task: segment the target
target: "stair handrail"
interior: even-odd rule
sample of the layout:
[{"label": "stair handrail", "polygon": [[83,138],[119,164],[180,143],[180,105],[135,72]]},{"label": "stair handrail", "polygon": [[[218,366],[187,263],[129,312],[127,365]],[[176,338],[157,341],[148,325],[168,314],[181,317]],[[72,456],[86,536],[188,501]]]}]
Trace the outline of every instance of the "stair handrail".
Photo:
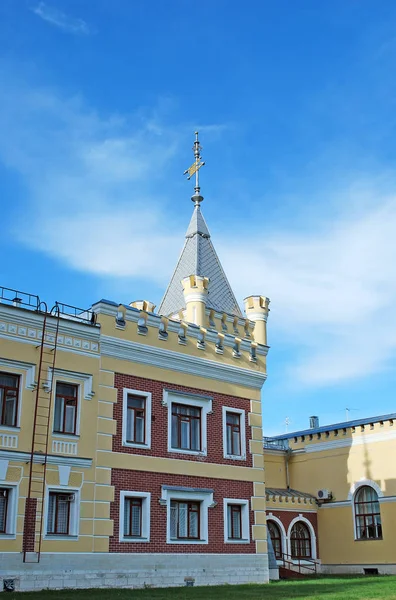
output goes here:
[{"label": "stair handrail", "polygon": [[290,554],[282,552],[281,558],[279,560],[283,561],[283,565],[286,569],[286,562],[294,567],[298,567],[298,571],[301,575],[302,571],[302,568],[306,570],[311,571],[310,570],[317,574],[317,564],[318,564],[316,560],[310,557],[296,557]]}]

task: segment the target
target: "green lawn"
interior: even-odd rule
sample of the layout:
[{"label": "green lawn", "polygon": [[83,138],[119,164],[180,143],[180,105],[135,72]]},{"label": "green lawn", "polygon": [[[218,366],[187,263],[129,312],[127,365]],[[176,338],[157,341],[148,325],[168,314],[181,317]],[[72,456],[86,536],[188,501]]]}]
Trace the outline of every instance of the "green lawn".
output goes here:
[{"label": "green lawn", "polygon": [[4,599],[57,600],[212,600],[276,600],[281,598],[290,600],[296,598],[303,600],[370,600],[377,599],[396,600],[396,577],[392,576],[366,577],[326,577],[288,582],[284,581],[271,583],[267,585],[254,585],[187,588],[183,587],[175,588],[132,590],[133,589],[46,591],[23,593],[10,593],[4,596]]}]

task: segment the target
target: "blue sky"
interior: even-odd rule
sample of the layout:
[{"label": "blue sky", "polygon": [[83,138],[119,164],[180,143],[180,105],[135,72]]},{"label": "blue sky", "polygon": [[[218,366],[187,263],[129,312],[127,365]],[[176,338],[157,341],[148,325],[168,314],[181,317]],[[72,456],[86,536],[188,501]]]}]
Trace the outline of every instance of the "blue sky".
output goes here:
[{"label": "blue sky", "polygon": [[306,427],[309,415],[318,414],[323,424],[343,420],[348,407],[352,418],[394,412],[396,333],[396,207],[395,146],[396,100],[396,7],[393,1],[355,0],[312,1],[206,0],[193,4],[180,0],[143,2],[124,0],[2,0],[0,7],[0,188],[2,207],[1,284],[38,294],[50,303],[57,300],[84,307],[103,297],[126,303],[143,297],[159,303],[180,251],[191,212],[191,185],[181,175],[192,160],[193,131],[198,127],[206,165],[202,171],[203,210],[217,250],[239,301],[253,292],[271,297],[269,377],[263,391],[264,427],[268,435],[285,431],[284,418],[290,417],[290,430]]}]

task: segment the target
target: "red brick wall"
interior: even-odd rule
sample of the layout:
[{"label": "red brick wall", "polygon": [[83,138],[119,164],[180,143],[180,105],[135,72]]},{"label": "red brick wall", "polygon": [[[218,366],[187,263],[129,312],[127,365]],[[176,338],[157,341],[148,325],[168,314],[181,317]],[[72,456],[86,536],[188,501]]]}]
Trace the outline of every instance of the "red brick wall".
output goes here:
[{"label": "red brick wall", "polygon": [[[300,511],[291,511],[271,510],[267,512],[267,518],[270,520],[271,518],[268,514],[270,512],[281,521],[285,529],[287,534],[291,522],[297,517],[301,515],[307,519],[312,525],[314,529],[316,538],[316,545],[317,557],[319,558],[318,532],[317,515],[316,513]],[[283,551],[286,551],[285,547]]]},{"label": "red brick wall", "polygon": [[[117,374],[115,376],[115,386],[118,390],[117,395],[117,402],[114,406],[113,418],[117,421],[117,432],[113,439],[113,451],[126,453],[191,460],[252,467],[252,458],[249,452],[250,428],[248,424],[248,413],[250,409],[250,401],[246,399],[187,387],[124,374]],[[207,446],[208,452],[206,457],[168,452],[168,407],[162,405],[164,387],[169,390],[182,391],[187,393],[200,394],[213,397],[212,413],[207,415]],[[152,396],[151,450],[131,448],[122,446],[122,415],[123,393],[124,388],[150,392]],[[246,430],[246,442],[247,460],[242,462],[223,458],[222,417],[222,405],[245,410]]]},{"label": "red brick wall", "polygon": [[36,518],[37,498],[27,498],[25,506],[24,526],[23,541],[23,550],[26,552],[35,552],[34,544],[35,546],[35,528]]},{"label": "red brick wall", "polygon": [[[224,544],[224,535],[223,498],[246,499],[250,501],[253,494],[253,484],[249,482],[232,481],[190,476],[173,475],[116,469],[112,469],[112,483],[115,487],[115,500],[111,503],[110,518],[114,520],[114,536],[110,537],[110,552],[143,553],[255,553],[255,542],[245,544]],[[209,544],[166,544],[166,507],[159,504],[162,485],[167,485],[211,489],[215,490],[213,497],[217,505],[213,508],[208,509]],[[151,492],[150,543],[119,542],[119,518],[120,490],[127,491],[134,491]],[[250,511],[250,525],[254,524],[254,514]]]}]

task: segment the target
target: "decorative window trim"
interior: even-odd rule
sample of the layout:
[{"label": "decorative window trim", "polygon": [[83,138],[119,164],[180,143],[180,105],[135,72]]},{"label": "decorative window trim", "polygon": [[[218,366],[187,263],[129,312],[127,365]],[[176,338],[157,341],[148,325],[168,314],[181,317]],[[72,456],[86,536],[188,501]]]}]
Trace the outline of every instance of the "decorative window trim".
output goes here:
[{"label": "decorative window trim", "polygon": [[[379,541],[383,539],[383,537],[369,538],[359,537],[357,536],[356,517],[356,510],[355,499],[356,495],[362,487],[370,487],[376,492],[378,500],[379,511],[381,511],[381,500],[384,496],[384,494],[378,484],[372,480],[367,479],[363,479],[358,482],[355,482],[351,487],[348,497],[350,500],[352,508],[353,527],[354,535],[354,541]],[[381,524],[382,527],[382,521]]]},{"label": "decorative window trim", "polygon": [[[43,539],[50,541],[51,540],[74,541],[78,540],[79,532],[80,510],[80,489],[74,487],[70,488],[65,486],[54,486],[46,486],[44,505],[44,532]],[[75,501],[71,503],[70,509],[69,532],[67,535],[48,534],[49,500],[49,496],[50,492],[66,494],[75,494]]]},{"label": "decorative window trim", "polygon": [[348,494],[348,500],[353,502],[356,494],[360,487],[366,486],[371,487],[374,489],[378,496],[378,500],[379,499],[385,496],[379,485],[374,481],[370,479],[362,479],[352,485]]},{"label": "decorative window trim", "polygon": [[[224,498],[223,501],[223,511],[224,533],[224,542],[228,544],[245,544],[250,543],[250,518],[249,501],[244,499]],[[242,535],[242,539],[236,539],[228,538],[228,505],[232,505],[232,504],[241,506]]]},{"label": "decorative window trim", "polygon": [[81,373],[58,368],[53,369],[49,366],[47,380],[43,382],[43,386],[46,391],[51,391],[52,372],[53,370],[53,384],[55,385],[57,381],[61,382],[64,381],[68,383],[72,383],[78,385],[82,388],[82,392],[81,396],[86,400],[91,400],[96,393],[92,390],[93,382],[93,376],[89,374]]},{"label": "decorative window trim", "polygon": [[[286,550],[287,552],[289,551],[288,542],[288,538],[285,527],[284,526],[281,520],[277,517],[271,512],[270,511],[267,515],[266,519],[268,524],[268,521],[273,521],[278,527],[281,533],[281,549],[283,554]],[[277,563],[280,565],[284,563],[283,562],[277,559]],[[269,534],[268,528],[267,526],[268,536]]]},{"label": "decorative window trim", "polygon": [[[315,531],[313,526],[309,520],[300,513],[299,516],[294,518],[289,525],[288,529],[287,540],[287,552],[291,557],[291,532],[293,527],[295,523],[301,521],[308,527],[311,537],[311,557],[306,557],[312,560],[317,560],[317,543]],[[297,563],[299,562],[303,563],[304,559],[294,559]]]},{"label": "decorative window trim", "polygon": [[[151,449],[151,423],[152,401],[152,394],[144,391],[127,388],[123,388],[123,397],[122,420],[122,445],[126,447],[146,449]],[[129,394],[142,397],[146,399],[145,408],[145,443],[127,442],[127,400]]]},{"label": "decorative window trim", "polygon": [[[223,445],[223,457],[228,459],[235,460],[246,461],[246,414],[244,409],[240,409],[223,406],[222,409],[222,423]],[[227,453],[227,436],[226,415],[228,412],[238,414],[240,415],[240,435],[241,455],[231,455]]]},{"label": "decorative window trim", "polygon": [[[166,540],[166,544],[181,544],[185,545],[198,544],[208,544],[209,533],[208,530],[208,509],[214,506],[213,495],[213,491],[211,490],[188,488],[173,489],[166,486],[162,486],[162,491],[160,504],[165,505],[167,513]],[[200,502],[200,539],[196,540],[180,539],[172,539],[170,529],[171,517],[170,510],[171,500],[183,500],[191,502]]]},{"label": "decorative window trim", "polygon": [[19,492],[19,484],[14,482],[2,481],[0,483],[0,487],[8,489],[9,493],[7,502],[6,533],[0,533],[0,540],[4,539],[5,540],[16,539],[17,523],[18,506]]},{"label": "decorative window trim", "polygon": [[[82,402],[82,387],[80,383],[66,377],[62,377],[54,375],[53,385],[52,394],[53,392],[52,405],[52,424],[51,431],[53,436],[58,437],[66,437],[70,439],[78,439],[80,436],[81,406]],[[63,433],[55,430],[55,417],[56,397],[56,393],[57,383],[64,383],[73,385],[77,387],[77,396],[76,419],[75,433]],[[50,388],[46,388],[48,392]]]},{"label": "decorative window trim", "polygon": [[12,375],[19,376],[19,385],[17,401],[18,402],[17,413],[16,426],[12,427],[4,425],[0,425],[0,429],[4,431],[14,431],[20,428],[21,421],[23,394],[23,389],[30,390],[35,390],[37,385],[35,379],[36,365],[22,361],[0,358],[0,371]]},{"label": "decorative window trim", "polygon": [[[140,543],[145,543],[150,541],[150,513],[151,493],[146,492],[126,491],[120,491],[119,529],[119,542]],[[130,537],[124,535],[124,523],[125,501],[128,498],[138,498],[142,500],[142,537]]]},{"label": "decorative window trim", "polygon": [[[207,456],[207,417],[212,411],[212,397],[197,395],[181,392],[168,390],[164,390],[163,395],[163,405],[168,408],[168,452],[173,453],[201,456]],[[196,407],[201,409],[201,450],[198,451],[181,449],[172,447],[172,403]]]}]

